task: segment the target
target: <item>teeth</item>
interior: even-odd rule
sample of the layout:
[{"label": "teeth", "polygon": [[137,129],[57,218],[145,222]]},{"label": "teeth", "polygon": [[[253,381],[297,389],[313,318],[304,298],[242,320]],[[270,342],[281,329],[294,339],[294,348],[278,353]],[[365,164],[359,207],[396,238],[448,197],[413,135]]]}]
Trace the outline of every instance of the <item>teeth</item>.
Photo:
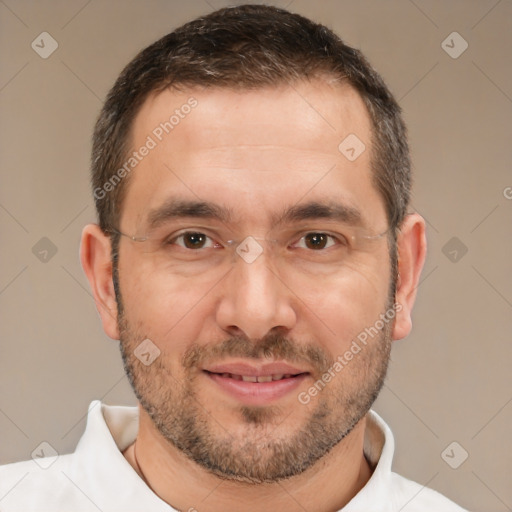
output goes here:
[{"label": "teeth", "polygon": [[295,375],[289,374],[277,374],[262,376],[244,376],[233,374],[228,373],[224,373],[220,375],[224,378],[231,378],[235,380],[254,383],[258,382],[262,383],[282,380],[283,379],[291,378]]}]

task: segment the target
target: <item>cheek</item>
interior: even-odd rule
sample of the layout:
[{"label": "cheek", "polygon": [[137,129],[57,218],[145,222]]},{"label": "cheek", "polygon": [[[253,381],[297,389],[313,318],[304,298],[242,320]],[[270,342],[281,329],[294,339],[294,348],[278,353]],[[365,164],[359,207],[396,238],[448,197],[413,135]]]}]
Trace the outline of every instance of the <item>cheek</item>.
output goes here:
[{"label": "cheek", "polygon": [[197,339],[205,318],[208,314],[208,306],[207,295],[217,281],[207,277],[193,279],[168,273],[156,272],[152,266],[142,260],[135,261],[127,257],[119,267],[120,285],[124,309],[124,315],[130,325],[158,344],[161,350],[177,352],[184,352],[191,342]]},{"label": "cheek", "polygon": [[[156,341],[162,350],[183,353],[194,342],[208,335],[207,330],[212,328],[212,335],[219,337],[215,325],[215,309],[218,305],[219,293],[225,299],[237,291],[226,288],[222,275],[205,274],[193,276],[178,275],[174,272],[156,271],[148,259],[127,254],[122,256],[119,270],[121,290],[125,311],[125,317],[147,337]],[[303,273],[281,276],[291,291],[288,301],[290,306],[297,310],[297,330],[308,334],[330,352],[338,352],[363,330],[373,324],[385,307],[389,284],[389,258],[385,250],[380,253],[351,264],[330,275],[310,275]]]},{"label": "cheek", "polygon": [[[389,283],[389,263],[387,259],[380,265],[372,265],[358,264],[345,268],[343,272],[320,282],[315,282],[311,280],[307,283],[303,282],[297,289],[297,294],[305,305],[302,310],[304,315],[308,318],[307,323],[318,325],[325,337],[320,334],[319,339],[332,340],[329,344],[335,347],[338,352],[351,342],[350,341],[366,328],[374,324],[379,315],[384,312],[387,302]],[[330,346],[329,351],[334,351]]]}]

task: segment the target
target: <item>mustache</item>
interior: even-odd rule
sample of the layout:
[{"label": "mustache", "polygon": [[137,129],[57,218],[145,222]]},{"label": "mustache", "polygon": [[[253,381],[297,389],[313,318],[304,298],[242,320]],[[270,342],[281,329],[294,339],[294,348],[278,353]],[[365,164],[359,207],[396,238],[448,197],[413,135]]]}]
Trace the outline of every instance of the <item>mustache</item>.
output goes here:
[{"label": "mustache", "polygon": [[200,367],[210,362],[230,358],[243,358],[257,360],[267,359],[272,360],[285,360],[291,363],[304,364],[321,374],[328,370],[334,363],[332,356],[317,346],[310,344],[301,344],[292,341],[279,333],[270,333],[260,340],[252,340],[245,336],[241,335],[232,336],[219,343],[202,345],[195,344],[188,348],[182,358],[182,364],[184,368],[189,369]]}]

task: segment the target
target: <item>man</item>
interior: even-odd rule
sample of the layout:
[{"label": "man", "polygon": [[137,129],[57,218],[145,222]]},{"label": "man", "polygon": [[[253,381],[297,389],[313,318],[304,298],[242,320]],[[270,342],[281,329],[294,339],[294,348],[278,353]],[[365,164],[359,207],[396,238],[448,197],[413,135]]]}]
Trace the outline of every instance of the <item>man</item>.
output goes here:
[{"label": "man", "polygon": [[409,211],[410,165],[405,129],[398,106],[383,82],[358,51],[346,46],[329,30],[302,17],[273,7],[244,6],[222,10],[188,23],[144,50],[126,67],[109,94],[94,131],[92,181],[100,224],[83,228],[81,258],[107,335],[119,341],[125,368],[139,402],[138,409],[91,404],[85,433],[74,454],[61,456],[44,471],[31,461],[4,467],[0,472],[2,511],[24,510],[301,511],[458,511],[463,510],[439,494],[390,472],[394,438],[383,420],[370,409],[384,382],[392,341],[406,337],[411,329],[411,313],[426,252],[424,220]]}]

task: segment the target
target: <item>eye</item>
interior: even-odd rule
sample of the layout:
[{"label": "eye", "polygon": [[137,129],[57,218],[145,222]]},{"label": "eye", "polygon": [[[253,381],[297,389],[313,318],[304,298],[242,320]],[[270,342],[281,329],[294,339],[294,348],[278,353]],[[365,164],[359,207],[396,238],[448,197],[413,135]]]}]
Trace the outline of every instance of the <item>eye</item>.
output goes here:
[{"label": "eye", "polygon": [[168,240],[167,244],[171,245],[175,244],[186,249],[196,250],[199,249],[211,248],[216,246],[215,242],[208,236],[200,232],[189,231],[180,234]]},{"label": "eye", "polygon": [[346,245],[346,242],[332,235],[322,232],[310,232],[305,235],[300,239],[298,243],[298,247],[303,248],[314,250],[316,251],[328,248],[336,244],[336,242],[342,245]]}]

